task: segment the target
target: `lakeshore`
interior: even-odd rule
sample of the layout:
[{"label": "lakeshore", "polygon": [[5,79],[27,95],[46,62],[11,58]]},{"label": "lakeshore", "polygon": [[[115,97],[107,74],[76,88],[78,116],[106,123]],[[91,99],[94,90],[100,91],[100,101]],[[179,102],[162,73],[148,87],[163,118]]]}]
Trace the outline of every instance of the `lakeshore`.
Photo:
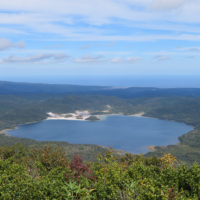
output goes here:
[{"label": "lakeshore", "polygon": [[[64,120],[81,121],[90,121],[86,119],[92,116],[94,116],[89,113],[89,111],[87,110],[83,111],[76,111],[75,113],[71,113],[59,114],[50,112],[46,113],[50,116],[43,121],[48,120]],[[128,116],[139,117],[150,118],[152,117],[150,117],[142,116],[146,113],[144,112],[142,112],[130,115],[125,115],[122,113],[114,114],[106,114],[106,111],[105,114],[101,115],[94,115],[100,120],[104,120],[103,116]],[[11,131],[16,129],[19,127],[15,127],[12,129],[5,129],[1,131],[0,130],[0,134],[4,134],[7,136],[11,136],[6,132]],[[152,152],[153,152],[156,150],[153,145],[148,145],[150,146],[146,146],[145,148]],[[119,153],[117,154],[123,154],[121,150],[117,149],[114,150],[117,152]],[[100,145],[96,144],[99,146],[109,149],[110,148],[102,145]],[[33,124],[31,123],[25,123],[28,124]],[[156,118],[152,118],[153,119],[158,119]],[[37,122],[32,122],[35,123]]]},{"label": "lakeshore", "polygon": [[[81,121],[91,121],[86,119],[89,117],[94,115],[92,115],[88,112],[90,111],[85,110],[87,111],[77,111],[74,113],[56,114],[57,113],[48,112],[49,117],[42,121],[51,120],[64,120]],[[106,116],[127,116],[140,117],[156,119],[160,119],[159,118],[155,118],[143,116],[145,113],[146,112],[141,112],[139,113],[138,113],[130,115],[125,115],[122,113],[114,114],[106,114],[106,113],[102,115],[96,115],[96,118],[97,116],[99,120],[105,120],[106,118]],[[0,131],[0,134],[5,134],[6,136],[10,136],[8,132],[9,132],[18,128],[19,127],[17,126],[12,129],[5,129]],[[151,145],[144,147],[147,149],[152,152],[153,152],[156,150],[152,144],[149,144]],[[115,149],[115,150],[120,152],[120,154],[124,154],[119,149]],[[31,122],[29,123],[25,123],[28,124],[33,124],[38,122]],[[26,124],[22,124],[18,126],[24,126]],[[97,145],[102,147],[103,145],[98,145],[97,143]],[[109,148],[105,146],[104,146],[105,148]],[[168,145],[172,143],[167,144]]]},{"label": "lakeshore", "polygon": [[[60,115],[52,113],[47,113],[50,114],[50,117],[46,119],[48,120],[49,119],[64,120],[62,119],[67,120],[84,120],[88,117],[92,115],[89,114],[89,111],[85,111],[79,112],[81,111],[76,111],[76,113],[72,113],[62,114]],[[149,117],[143,116],[145,113],[146,112],[142,112],[134,114],[130,115],[127,116],[131,116],[140,117],[152,118],[153,117]],[[110,111],[109,110],[110,106],[108,105],[107,104],[108,110],[102,111],[105,112],[104,116],[111,115],[120,115],[124,116],[124,114],[123,113],[117,114],[107,114],[105,113]],[[152,152],[156,151],[155,146],[149,145],[151,146],[147,146],[147,149]],[[77,116],[83,114],[84,114],[82,118],[83,119],[77,119]],[[101,121],[102,120],[101,116],[103,115],[98,115],[98,117]],[[67,115],[71,115],[73,116],[66,118],[65,116]],[[99,145],[100,146],[108,149],[110,148],[106,147]],[[121,153],[119,149],[120,154],[122,154],[122,151]],[[160,119],[158,118],[153,118],[156,119]],[[175,120],[171,120],[169,121],[173,121]],[[192,126],[193,128],[195,127],[193,126]]]},{"label": "lakeshore", "polygon": [[193,129],[191,127],[181,123],[142,117],[135,116],[119,115],[109,115],[101,121],[96,121],[92,122],[88,121],[73,120],[45,120],[41,122],[19,126],[18,125],[18,129],[11,131],[6,131],[10,136],[33,139],[39,141],[66,141],[72,144],[92,144],[97,145],[104,146],[109,148],[111,144],[114,149],[135,154],[145,153],[149,152],[148,146],[165,146],[171,144],[175,144],[179,142],[177,138]]}]

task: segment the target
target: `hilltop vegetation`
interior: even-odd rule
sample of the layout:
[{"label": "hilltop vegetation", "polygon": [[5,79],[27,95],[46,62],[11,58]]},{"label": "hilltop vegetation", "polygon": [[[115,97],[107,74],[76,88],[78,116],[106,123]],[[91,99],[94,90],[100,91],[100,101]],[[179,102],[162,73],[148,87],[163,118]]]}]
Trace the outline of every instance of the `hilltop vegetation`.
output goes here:
[{"label": "hilltop vegetation", "polygon": [[93,163],[89,162],[84,164],[82,159],[79,155],[75,155],[71,162],[67,159],[64,148],[52,148],[48,146],[40,148],[28,149],[20,145],[16,145],[9,147],[3,146],[0,150],[0,195],[1,199],[31,199],[58,199],[62,200],[71,199],[75,200],[82,199],[94,199],[98,200],[129,199],[139,200],[144,199],[166,200],[175,199],[192,199],[196,200],[200,198],[200,190],[199,186],[200,178],[199,174],[200,170],[200,166],[195,164],[190,169],[183,165],[176,165],[177,159],[169,154],[159,158],[155,157],[151,158],[146,158],[142,156],[134,156],[127,154],[122,157],[117,157],[113,156],[112,149],[106,152],[105,156],[100,155],[97,157],[98,161]]}]

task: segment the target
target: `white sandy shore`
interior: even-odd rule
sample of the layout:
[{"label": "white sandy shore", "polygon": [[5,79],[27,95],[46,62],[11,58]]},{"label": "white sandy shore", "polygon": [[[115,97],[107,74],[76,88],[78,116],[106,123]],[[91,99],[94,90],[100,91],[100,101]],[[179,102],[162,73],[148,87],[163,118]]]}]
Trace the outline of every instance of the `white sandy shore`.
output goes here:
[{"label": "white sandy shore", "polygon": [[[72,113],[58,114],[50,112],[46,113],[50,116],[45,120],[74,120],[85,121],[87,118],[91,116],[89,113],[89,111],[77,111],[74,113]],[[101,116],[112,115],[123,115],[123,113],[119,114],[106,114],[106,113],[102,115],[94,115],[98,118],[101,119]],[[135,114],[131,115],[127,115],[129,116],[133,116],[142,117],[144,114],[144,112],[142,112],[140,113]],[[69,116],[71,117],[68,117]]]},{"label": "white sandy shore", "polygon": [[141,117],[146,113],[144,112],[140,112],[142,113],[138,113],[131,115],[128,116],[134,116]]},{"label": "white sandy shore", "polygon": [[[87,118],[91,116],[88,111],[77,111],[74,113],[58,114],[50,112],[46,113],[50,116],[45,120],[76,120],[83,121],[87,119]],[[97,115],[95,115],[96,117],[100,119],[101,118]]]}]

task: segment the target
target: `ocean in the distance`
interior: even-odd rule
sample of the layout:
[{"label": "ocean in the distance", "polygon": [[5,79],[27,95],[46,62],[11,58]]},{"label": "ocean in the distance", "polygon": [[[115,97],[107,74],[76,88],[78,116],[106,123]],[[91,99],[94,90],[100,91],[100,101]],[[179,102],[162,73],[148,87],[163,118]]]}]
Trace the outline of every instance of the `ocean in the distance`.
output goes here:
[{"label": "ocean in the distance", "polygon": [[30,124],[24,125],[20,125],[17,129],[10,131],[6,131],[9,135],[23,138],[27,138],[34,139],[40,141],[66,141],[70,143],[79,144],[93,144],[100,145],[108,147],[113,146],[113,148],[137,154],[141,153],[145,153],[149,151],[147,148],[149,146],[159,146],[172,144],[176,144],[178,141],[178,137],[194,129],[186,124],[170,121],[168,121],[150,118],[130,116],[111,115],[109,116],[104,116],[102,121],[81,121],[59,120],[48,120],[37,123]]},{"label": "ocean in the distance", "polygon": [[84,75],[80,76],[81,75],[67,76],[63,75],[59,76],[7,76],[0,76],[0,80],[3,81],[21,82],[36,83],[59,84],[85,85],[92,86],[103,86],[126,87],[130,86],[135,87],[148,87],[171,88],[200,88],[200,75],[132,75],[110,76],[96,75],[92,76],[92,75],[88,76]]}]

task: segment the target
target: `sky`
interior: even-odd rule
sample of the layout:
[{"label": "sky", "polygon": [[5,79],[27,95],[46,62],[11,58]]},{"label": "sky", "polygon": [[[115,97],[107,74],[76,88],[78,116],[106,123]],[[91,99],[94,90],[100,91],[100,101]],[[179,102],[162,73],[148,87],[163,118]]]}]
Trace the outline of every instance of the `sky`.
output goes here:
[{"label": "sky", "polygon": [[200,0],[72,0],[0,0],[0,76],[28,76],[32,75],[36,76],[41,75],[51,76],[80,75],[159,75],[200,75]]}]

